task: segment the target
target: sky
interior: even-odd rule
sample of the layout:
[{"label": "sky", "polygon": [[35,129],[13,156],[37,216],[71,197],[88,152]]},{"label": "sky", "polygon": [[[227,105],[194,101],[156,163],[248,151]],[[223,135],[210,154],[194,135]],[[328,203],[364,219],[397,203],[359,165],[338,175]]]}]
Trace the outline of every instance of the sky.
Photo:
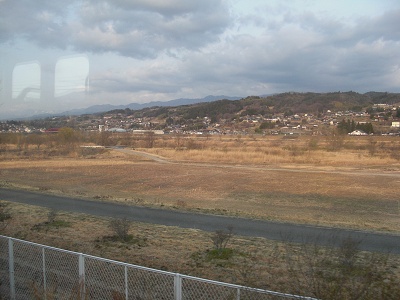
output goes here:
[{"label": "sky", "polygon": [[39,0],[0,0],[0,119],[45,112],[57,112],[100,104],[112,104],[116,105],[187,98],[202,98],[208,95],[220,95],[244,97],[251,95],[262,95],[292,91],[302,92],[371,91],[400,92],[400,1],[394,0],[171,0]]}]

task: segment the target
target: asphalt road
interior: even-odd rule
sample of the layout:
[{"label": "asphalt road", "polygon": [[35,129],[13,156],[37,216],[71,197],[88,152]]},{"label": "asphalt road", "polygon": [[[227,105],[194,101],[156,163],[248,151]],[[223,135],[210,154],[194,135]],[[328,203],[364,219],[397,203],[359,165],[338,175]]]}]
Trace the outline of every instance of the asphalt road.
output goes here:
[{"label": "asphalt road", "polygon": [[0,188],[0,200],[3,200],[40,206],[63,211],[76,212],[105,217],[127,218],[133,221],[197,229],[213,232],[217,230],[225,230],[229,225],[233,227],[234,234],[244,236],[261,237],[269,239],[302,243],[312,243],[337,246],[344,238],[351,238],[359,242],[359,249],[376,252],[387,252],[400,254],[400,235],[393,235],[361,231],[330,228],[295,224],[222,216],[177,211],[136,206],[131,206],[113,203],[58,196],[25,191]]}]

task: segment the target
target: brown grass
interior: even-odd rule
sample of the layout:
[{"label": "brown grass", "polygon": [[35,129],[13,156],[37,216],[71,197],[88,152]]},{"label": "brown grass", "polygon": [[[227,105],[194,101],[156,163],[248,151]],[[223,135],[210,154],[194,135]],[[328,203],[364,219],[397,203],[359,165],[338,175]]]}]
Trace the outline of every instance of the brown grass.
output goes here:
[{"label": "brown grass", "polygon": [[[288,138],[271,136],[265,137],[258,136],[248,137],[212,137],[202,138],[189,136],[181,139],[182,147],[177,147],[173,139],[166,140],[160,138],[153,148],[140,149],[171,159],[181,161],[211,162],[249,164],[307,164],[319,166],[336,166],[372,167],[390,165],[400,168],[400,161],[396,154],[400,149],[400,140],[396,137],[352,137],[342,136],[333,140],[328,137],[308,137]],[[334,149],[331,145],[341,145],[338,149]]]},{"label": "brown grass", "polygon": [[[136,154],[127,154],[112,150],[88,155],[75,148],[66,154],[55,147],[48,149],[44,144],[39,151],[28,147],[20,151],[14,145],[7,145],[7,150],[0,153],[0,186],[22,188],[45,192],[126,203],[240,216],[281,221],[400,233],[400,207],[398,193],[400,186],[399,139],[392,137],[357,138],[344,137],[338,149],[332,150],[332,141],[325,137],[301,137],[293,140],[280,137],[235,136],[223,137],[185,137],[163,136],[155,139],[153,148],[136,149],[166,157],[172,163],[160,163]],[[103,237],[111,235],[107,219],[62,212],[56,217],[71,223],[70,227],[50,228],[46,230],[33,230],[34,226],[46,220],[48,211],[41,208],[12,203],[13,221],[5,230],[4,234],[40,243],[150,267],[218,280],[290,292],[290,274],[285,263],[285,244],[257,238],[234,237],[229,246],[236,252],[232,260],[208,261],[207,254],[212,247],[211,234],[196,230],[135,223],[131,232],[141,243],[134,244],[111,243]],[[392,257],[393,270],[398,271],[398,257]],[[140,141],[134,141],[135,147],[141,145]]]},{"label": "brown grass", "polygon": [[[169,158],[174,163],[162,164],[141,156],[112,151],[90,156],[60,157],[42,159],[22,158],[14,155],[13,160],[0,161],[0,184],[49,192],[135,204],[235,215],[290,222],[384,231],[400,232],[400,209],[398,197],[399,181],[399,162],[387,153],[384,149],[398,149],[399,139],[392,137],[361,138],[353,137],[343,137],[343,149],[334,152],[325,149],[330,142],[323,138],[314,141],[312,136],[290,140],[279,137],[195,137],[181,138],[180,143],[203,145],[197,149],[176,150],[168,147],[176,144],[175,137],[161,137],[156,140],[156,147],[161,144],[167,148],[140,149]],[[370,156],[366,147],[373,142],[382,146]]]},{"label": "brown grass", "polygon": [[[193,229],[186,229],[133,222],[129,233],[146,242],[141,244],[119,242],[115,241],[110,242],[102,238],[113,233],[109,227],[110,219],[75,213],[59,212],[57,219],[71,223],[70,227],[52,227],[45,230],[37,230],[35,225],[39,224],[47,219],[48,210],[33,206],[10,203],[13,218],[8,226],[2,234],[43,244],[111,259],[184,274],[232,283],[287,292],[293,291],[293,281],[287,264],[288,242],[280,242],[270,241],[260,238],[250,238],[233,235],[227,246],[233,250],[233,256],[229,259],[208,259],[208,253],[213,249],[212,234]],[[389,258],[389,266],[393,266],[390,272],[399,273],[399,257],[394,255]],[[301,253],[300,246],[292,245],[290,249],[295,252]]]}]

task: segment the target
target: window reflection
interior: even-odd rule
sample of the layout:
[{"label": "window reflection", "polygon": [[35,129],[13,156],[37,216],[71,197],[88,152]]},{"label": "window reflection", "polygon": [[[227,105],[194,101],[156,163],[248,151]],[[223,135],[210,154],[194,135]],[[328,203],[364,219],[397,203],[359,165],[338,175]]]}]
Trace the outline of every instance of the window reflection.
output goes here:
[{"label": "window reflection", "polygon": [[62,58],[58,60],[55,66],[55,78],[54,93],[54,97],[60,97],[65,96],[72,93],[88,91],[89,85],[89,62],[86,56],[76,56],[70,57]]},{"label": "window reflection", "polygon": [[24,62],[16,65],[13,70],[12,77],[12,98],[18,102],[23,102],[38,101],[41,96],[41,68],[39,62]]}]

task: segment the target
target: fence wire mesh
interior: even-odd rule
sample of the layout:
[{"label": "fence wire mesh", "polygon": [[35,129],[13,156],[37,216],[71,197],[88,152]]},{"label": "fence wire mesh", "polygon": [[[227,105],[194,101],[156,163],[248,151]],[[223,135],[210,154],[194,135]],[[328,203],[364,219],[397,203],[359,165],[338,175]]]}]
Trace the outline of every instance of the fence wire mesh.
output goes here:
[{"label": "fence wire mesh", "polygon": [[174,299],[174,276],[164,273],[150,272],[146,270],[138,269],[134,267],[128,267],[129,296],[128,299]]},{"label": "fence wire mesh", "polygon": [[8,244],[8,240],[3,238],[0,238],[0,298],[1,300],[1,295],[4,295],[8,293],[10,284],[9,279],[9,271],[8,273],[9,268],[8,263],[9,263]]},{"label": "fence wire mesh", "polygon": [[120,300],[125,299],[145,300],[150,299],[170,300],[233,299],[237,300],[280,299],[312,299],[306,297],[250,288],[162,271],[110,260],[20,240],[0,235],[0,299],[20,300],[29,299],[93,299],[97,300],[106,299]]}]

